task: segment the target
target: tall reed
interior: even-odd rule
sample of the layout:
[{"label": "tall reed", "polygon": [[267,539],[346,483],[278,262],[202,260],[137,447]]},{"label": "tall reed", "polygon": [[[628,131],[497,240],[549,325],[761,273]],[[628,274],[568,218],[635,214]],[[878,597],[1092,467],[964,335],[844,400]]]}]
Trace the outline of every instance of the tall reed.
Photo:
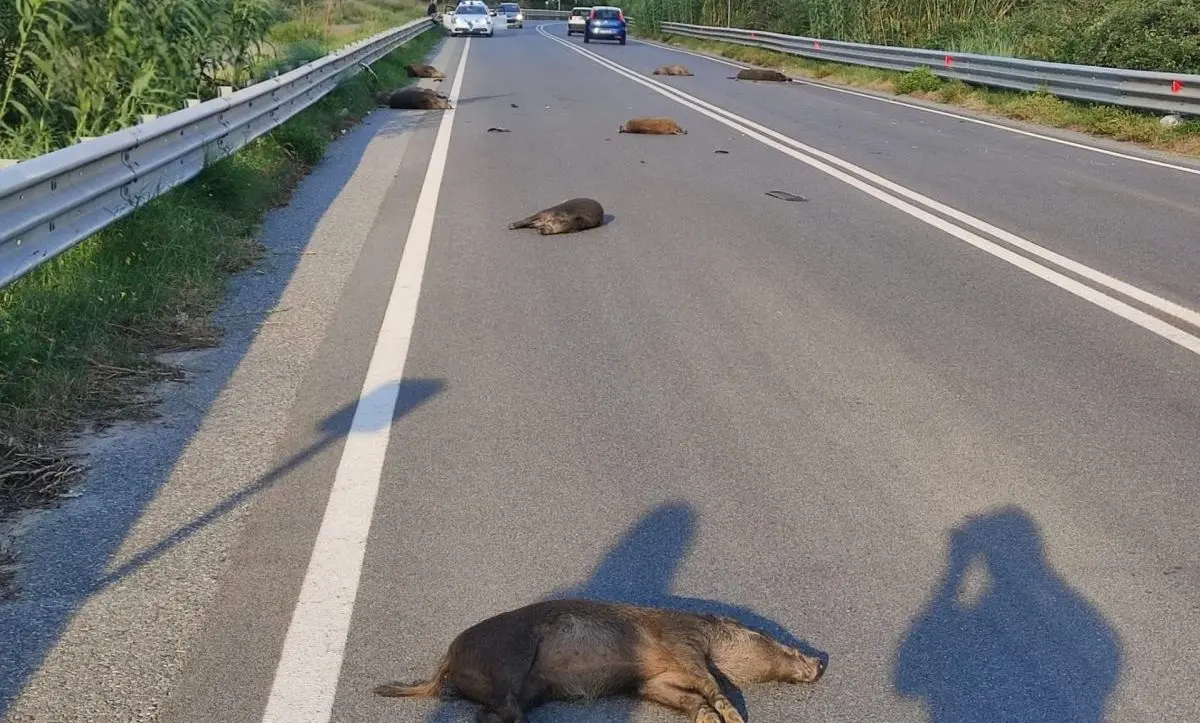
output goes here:
[{"label": "tall reed", "polygon": [[144,114],[161,114],[182,108],[186,98],[213,98],[218,84],[243,85],[252,78],[268,29],[283,16],[279,0],[15,0],[10,9],[12,22],[4,22],[0,36],[0,156],[27,157],[75,142],[81,137],[102,135],[133,124]]}]

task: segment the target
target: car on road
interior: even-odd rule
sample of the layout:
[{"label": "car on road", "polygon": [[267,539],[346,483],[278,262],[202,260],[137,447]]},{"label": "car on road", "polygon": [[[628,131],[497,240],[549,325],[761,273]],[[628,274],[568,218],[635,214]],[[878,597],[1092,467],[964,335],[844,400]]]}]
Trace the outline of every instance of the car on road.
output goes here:
[{"label": "car on road", "polygon": [[618,40],[621,45],[626,45],[626,23],[621,8],[614,6],[594,6],[591,11],[584,27],[584,43],[599,39],[612,40]]},{"label": "car on road", "polygon": [[567,31],[568,36],[576,33],[585,34],[587,20],[592,10],[591,6],[580,6],[573,8],[567,22],[568,26]]},{"label": "car on road", "polygon": [[470,0],[459,4],[454,11],[450,26],[450,35],[485,35],[489,37],[494,36],[494,24],[487,7],[481,0]]},{"label": "car on road", "polygon": [[506,27],[514,27],[523,28],[523,13],[520,7],[517,3],[509,3],[505,2],[500,4],[497,12],[505,18]]}]

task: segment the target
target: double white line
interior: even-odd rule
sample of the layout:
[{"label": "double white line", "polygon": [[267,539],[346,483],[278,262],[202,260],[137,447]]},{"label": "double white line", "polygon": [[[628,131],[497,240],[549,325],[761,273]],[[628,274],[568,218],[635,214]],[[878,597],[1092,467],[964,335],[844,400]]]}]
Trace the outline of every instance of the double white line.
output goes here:
[{"label": "double white line", "polygon": [[1088,280],[1099,286],[1133,300],[1200,330],[1200,313],[1122,281],[891,181],[860,167],[670,86],[642,75],[604,57],[546,32],[544,23],[536,28],[539,34],[623,76],[814,168],[948,234],[1138,325],[1200,356],[1200,339],[1195,332],[1187,331],[980,235],[976,231],[986,234],[1008,245]]}]

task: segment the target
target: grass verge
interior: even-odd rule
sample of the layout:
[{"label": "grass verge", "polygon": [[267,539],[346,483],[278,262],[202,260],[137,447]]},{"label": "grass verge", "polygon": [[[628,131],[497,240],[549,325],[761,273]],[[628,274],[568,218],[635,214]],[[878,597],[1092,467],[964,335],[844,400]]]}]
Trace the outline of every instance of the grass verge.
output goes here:
[{"label": "grass verge", "polygon": [[1080,103],[1062,99],[1044,92],[1025,93],[994,90],[967,85],[959,81],[947,81],[922,68],[907,73],[820,61],[734,44],[663,34],[642,34],[643,38],[668,45],[711,54],[752,65],[777,69],[814,80],[924,99],[994,115],[1131,143],[1157,150],[1200,157],[1200,121],[1194,119],[1171,128],[1164,127],[1157,116],[1114,106]]},{"label": "grass verge", "polygon": [[[376,80],[364,71],[280,127],[210,167],[188,183],[160,197],[0,291],[0,512],[51,501],[64,492],[78,471],[65,454],[63,444],[86,421],[102,425],[119,419],[144,418],[153,414],[153,402],[138,398],[146,384],[175,374],[156,359],[157,354],[216,345],[220,337],[210,318],[223,297],[229,275],[253,265],[263,254],[256,233],[268,209],[286,203],[294,186],[323,155],[328,142],[375,107]],[[381,87],[394,88],[409,82],[402,66],[425,58],[444,31],[435,27],[372,65]]]}]

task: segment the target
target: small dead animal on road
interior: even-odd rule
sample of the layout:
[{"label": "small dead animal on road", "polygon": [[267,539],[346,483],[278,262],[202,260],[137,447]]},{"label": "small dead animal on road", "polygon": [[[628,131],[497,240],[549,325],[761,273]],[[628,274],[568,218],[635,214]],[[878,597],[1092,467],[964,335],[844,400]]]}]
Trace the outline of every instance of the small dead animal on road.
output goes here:
[{"label": "small dead animal on road", "polygon": [[636,117],[619,126],[619,133],[663,135],[686,135],[687,131],[679,126],[675,121],[667,117]]},{"label": "small dead animal on road", "polygon": [[681,64],[671,64],[658,67],[653,71],[653,75],[684,76],[693,76],[694,74],[685,66]]},{"label": "small dead animal on road", "polygon": [[445,78],[445,74],[434,66],[423,64],[410,64],[405,66],[406,77],[425,78],[437,80],[441,80]]},{"label": "small dead animal on road", "polygon": [[743,80],[781,82],[790,82],[790,78],[786,75],[776,70],[752,68],[744,68],[735,76],[731,76],[730,79]]},{"label": "small dead animal on road", "polygon": [[446,682],[457,696],[482,705],[476,716],[477,723],[525,723],[527,711],[551,700],[594,699],[611,695],[630,694],[684,713],[695,723],[744,723],[743,718],[722,691],[710,668],[710,664],[737,686],[762,682],[815,683],[824,673],[825,663],[724,617],[581,599],[563,599],[540,602],[497,615],[465,629],[452,641],[430,680],[408,684],[393,682],[376,686],[373,693],[384,697],[438,698]]},{"label": "small dead animal on road", "polygon": [[541,235],[546,235],[575,232],[597,227],[603,223],[603,208],[597,201],[587,198],[574,198],[537,212],[527,217],[509,224],[508,229],[535,228]]},{"label": "small dead animal on road", "polygon": [[453,108],[447,97],[431,89],[412,87],[407,87],[395,91],[387,95],[384,104],[393,109],[428,110],[448,110]]}]

